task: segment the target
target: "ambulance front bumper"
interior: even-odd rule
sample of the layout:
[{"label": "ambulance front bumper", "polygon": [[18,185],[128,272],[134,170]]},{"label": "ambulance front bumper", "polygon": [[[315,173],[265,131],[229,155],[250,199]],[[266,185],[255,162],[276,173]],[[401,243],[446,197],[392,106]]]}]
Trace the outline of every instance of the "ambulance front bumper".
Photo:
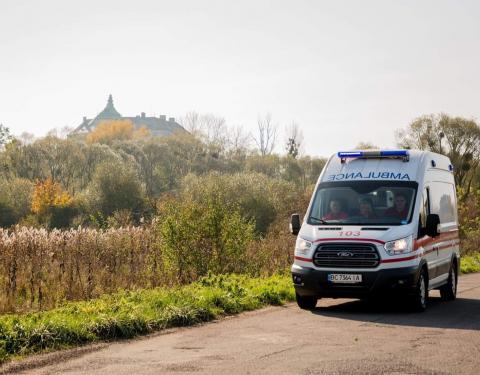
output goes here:
[{"label": "ambulance front bumper", "polygon": [[[420,267],[414,266],[391,269],[385,269],[368,271],[346,270],[321,270],[305,267],[294,266],[292,269],[292,277],[295,289],[298,294],[302,296],[310,296],[340,298],[364,298],[377,295],[399,293],[404,293],[408,294],[414,291],[419,275]],[[329,282],[328,274],[343,274],[361,274],[362,278],[362,282],[349,284]]]}]

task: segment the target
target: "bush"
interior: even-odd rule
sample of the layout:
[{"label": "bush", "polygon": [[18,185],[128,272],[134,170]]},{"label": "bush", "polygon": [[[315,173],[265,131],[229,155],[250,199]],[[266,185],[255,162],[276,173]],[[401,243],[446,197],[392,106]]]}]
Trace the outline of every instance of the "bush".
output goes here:
[{"label": "bush", "polygon": [[63,191],[59,184],[50,179],[37,182],[33,193],[32,202],[32,212],[36,214],[36,217],[39,223],[42,224],[48,228],[64,228],[70,226],[70,222],[76,213],[76,209],[74,206],[72,197],[67,192]]},{"label": "bush", "polygon": [[189,282],[201,276],[206,275],[208,271],[217,273],[234,272],[242,272],[247,261],[246,256],[247,249],[254,240],[254,224],[242,217],[238,210],[212,202],[196,202],[189,200],[182,200],[168,199],[160,206],[159,227],[162,239],[162,248],[167,266],[173,279],[177,279],[182,283]]},{"label": "bush", "polygon": [[29,180],[18,178],[6,178],[4,179],[0,179],[0,226],[7,227],[16,223],[30,213],[31,205],[31,201],[34,185]]},{"label": "bush", "polygon": [[467,273],[480,272],[480,252],[476,252],[478,253],[472,253],[468,255],[463,256],[461,259],[461,272],[463,273]]},{"label": "bush", "polygon": [[270,178],[262,174],[255,173],[222,174],[216,173],[212,173],[202,176],[189,175],[182,181],[180,197],[183,200],[189,200],[203,203],[210,202],[233,209],[238,209],[242,216],[255,223],[257,233],[264,235],[267,231],[270,224],[278,217],[286,217],[295,210],[298,193],[297,187],[291,183],[276,179]]},{"label": "bush", "polygon": [[457,193],[459,205],[458,206],[458,211],[460,226],[461,250],[463,255],[480,251],[480,190],[473,190],[467,195],[464,189],[459,188]]},{"label": "bush", "polygon": [[125,163],[117,162],[101,164],[96,170],[90,188],[90,207],[93,212],[100,211],[105,216],[109,216],[118,211],[127,209],[137,213],[143,211],[144,201],[144,189],[139,178],[137,173]]}]

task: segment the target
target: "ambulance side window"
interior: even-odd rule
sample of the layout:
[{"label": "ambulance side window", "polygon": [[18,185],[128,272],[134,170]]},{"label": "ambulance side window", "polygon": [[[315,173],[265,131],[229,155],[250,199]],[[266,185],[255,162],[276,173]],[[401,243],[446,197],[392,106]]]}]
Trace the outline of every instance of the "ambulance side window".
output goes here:
[{"label": "ambulance side window", "polygon": [[440,221],[442,223],[457,223],[456,205],[455,190],[454,185],[449,183],[443,182],[433,182],[433,183],[429,192],[430,212],[434,213],[439,215]]},{"label": "ambulance side window", "polygon": [[422,205],[420,211],[420,217],[419,224],[418,237],[420,238],[424,236],[425,234],[426,224],[426,220],[427,216],[430,212],[430,200],[429,195],[430,197],[429,187],[426,187],[423,192],[423,196]]}]

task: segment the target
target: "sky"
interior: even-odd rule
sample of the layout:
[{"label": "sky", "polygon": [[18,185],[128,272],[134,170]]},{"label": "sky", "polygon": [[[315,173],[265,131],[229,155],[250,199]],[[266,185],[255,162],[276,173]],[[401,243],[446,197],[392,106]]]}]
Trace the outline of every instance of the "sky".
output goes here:
[{"label": "sky", "polygon": [[[394,131],[405,126],[420,115],[440,112],[479,120],[480,113],[480,1],[432,0],[270,1],[144,0],[128,1],[0,0],[0,121],[15,134],[29,132],[39,136],[56,127],[75,127],[81,123],[83,116],[93,117],[104,108],[109,94],[113,95],[116,108],[122,115],[133,116],[142,113],[179,118],[188,112],[209,113],[224,117],[229,125],[243,127],[245,131],[255,133],[258,117],[270,113],[279,130],[279,142],[283,142],[285,127],[295,121],[303,132],[305,153],[322,156],[344,149],[352,149],[360,142],[369,142],[381,147],[395,147]],[[283,152],[283,145],[279,143],[276,151]]]}]

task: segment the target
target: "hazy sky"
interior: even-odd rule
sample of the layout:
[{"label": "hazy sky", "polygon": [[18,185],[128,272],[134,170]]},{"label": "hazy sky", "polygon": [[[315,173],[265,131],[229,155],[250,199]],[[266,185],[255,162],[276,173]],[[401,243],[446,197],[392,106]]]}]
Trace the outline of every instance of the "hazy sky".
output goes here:
[{"label": "hazy sky", "polygon": [[16,134],[26,131],[41,135],[53,127],[77,126],[84,116],[93,117],[104,108],[109,92],[113,94],[117,111],[130,117],[143,111],[150,115],[182,116],[189,111],[222,115],[231,126],[239,124],[254,132],[258,115],[269,112],[280,127],[282,141],[284,126],[295,120],[303,129],[308,154],[326,155],[339,149],[350,149],[363,140],[382,146],[394,146],[394,131],[421,114],[445,112],[449,114],[478,119],[480,114],[480,1],[419,1],[392,0],[368,1],[278,1],[204,1],[200,0],[184,1],[101,1],[38,1],[0,0],[0,121]]}]

